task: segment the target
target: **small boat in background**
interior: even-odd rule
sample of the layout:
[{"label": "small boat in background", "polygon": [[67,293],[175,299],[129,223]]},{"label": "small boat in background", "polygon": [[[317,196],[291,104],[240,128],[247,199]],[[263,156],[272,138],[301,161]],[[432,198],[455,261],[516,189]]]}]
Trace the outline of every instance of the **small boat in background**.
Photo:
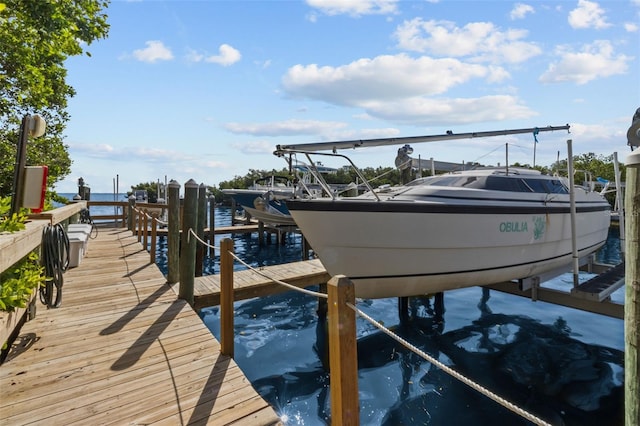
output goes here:
[{"label": "small boat in background", "polygon": [[[336,172],[337,169],[324,166],[320,164],[314,164],[312,174],[310,166],[303,164],[297,164],[292,167],[297,176],[294,180],[288,176],[276,175],[270,175],[256,179],[248,189],[222,189],[223,194],[231,196],[242,209],[252,217],[266,224],[277,226],[295,226],[295,222],[290,213],[285,201],[294,198],[313,198],[322,196],[323,192],[321,185],[315,179],[315,174],[322,175]],[[350,187],[346,185],[331,185],[331,191],[335,193]]]},{"label": "small boat in background", "polygon": [[284,201],[286,199],[293,198],[300,189],[296,187],[290,178],[286,176],[274,175],[257,178],[252,185],[246,189],[222,189],[223,194],[231,196],[236,203],[252,217],[264,223],[275,225],[296,225],[293,220]]}]

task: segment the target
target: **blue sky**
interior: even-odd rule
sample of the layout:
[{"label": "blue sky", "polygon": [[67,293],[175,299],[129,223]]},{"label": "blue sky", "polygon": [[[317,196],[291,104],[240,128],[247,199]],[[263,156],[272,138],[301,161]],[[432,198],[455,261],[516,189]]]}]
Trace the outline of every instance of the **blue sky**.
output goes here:
[{"label": "blue sky", "polygon": [[[69,103],[71,118],[64,137],[73,161],[71,174],[56,186],[59,192],[76,192],[79,176],[96,192],[113,192],[116,176],[122,193],[141,182],[175,180],[182,185],[190,179],[212,186],[254,170],[282,169],[287,164],[272,154],[277,144],[438,134],[451,130],[456,133],[571,124],[571,132],[540,133],[536,147],[536,165],[551,165],[557,157],[566,158],[567,138],[572,140],[574,155],[590,152],[607,155],[617,152],[622,163],[629,152],[625,134],[640,103],[640,0],[600,1],[397,1],[393,0],[221,1],[113,1],[107,10],[111,27],[108,38],[87,46],[92,55],[68,59],[68,82],[78,93]],[[533,163],[534,144],[532,135],[415,144],[413,157],[459,162],[477,161],[493,165],[505,163],[504,145],[509,144],[509,162]],[[364,167],[393,166],[397,147],[380,147],[351,151],[355,163]],[[344,165],[325,160],[325,165]]]}]

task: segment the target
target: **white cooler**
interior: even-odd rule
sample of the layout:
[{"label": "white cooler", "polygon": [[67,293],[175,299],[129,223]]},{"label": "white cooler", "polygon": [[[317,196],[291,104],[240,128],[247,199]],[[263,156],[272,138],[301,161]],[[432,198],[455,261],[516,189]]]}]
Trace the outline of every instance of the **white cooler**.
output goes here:
[{"label": "white cooler", "polygon": [[77,267],[81,262],[83,255],[84,257],[85,246],[87,239],[83,233],[68,233],[69,245],[69,267]]}]

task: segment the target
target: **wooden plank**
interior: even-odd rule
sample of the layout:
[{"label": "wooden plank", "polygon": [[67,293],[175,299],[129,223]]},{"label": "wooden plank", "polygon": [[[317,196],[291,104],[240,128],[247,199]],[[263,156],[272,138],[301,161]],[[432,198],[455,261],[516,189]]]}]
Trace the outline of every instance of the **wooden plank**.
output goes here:
[{"label": "wooden plank", "polygon": [[[277,279],[300,288],[326,283],[331,278],[318,259],[305,261],[294,262],[284,265],[278,265],[262,267],[259,271],[269,277]],[[252,270],[234,271],[234,300],[241,300],[284,292],[290,289],[267,278]],[[196,277],[194,290],[195,310],[210,306],[220,305],[220,275],[211,275],[204,277]]]},{"label": "wooden plank", "polygon": [[28,215],[29,219],[36,220],[45,220],[53,224],[60,223],[79,213],[83,208],[86,208],[86,201],[74,201],[74,202],[58,208],[49,211],[45,211],[41,213]]},{"label": "wooden plank", "polygon": [[50,223],[41,219],[36,221],[31,221],[25,224],[25,230],[19,232],[13,233],[0,234],[0,271],[4,271],[16,263],[33,250],[40,246],[43,229]]}]

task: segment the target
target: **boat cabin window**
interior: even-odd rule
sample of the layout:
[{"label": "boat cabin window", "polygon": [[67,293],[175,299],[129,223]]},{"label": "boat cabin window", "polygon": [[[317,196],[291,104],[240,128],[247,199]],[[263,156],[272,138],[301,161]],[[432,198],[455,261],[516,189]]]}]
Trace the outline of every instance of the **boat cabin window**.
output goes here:
[{"label": "boat cabin window", "polygon": [[459,187],[499,191],[520,192],[549,193],[568,193],[567,189],[560,180],[554,179],[553,180],[518,176],[508,177],[503,175],[469,176],[444,175],[428,178],[418,179],[408,185],[415,185],[426,184],[436,186]]}]

